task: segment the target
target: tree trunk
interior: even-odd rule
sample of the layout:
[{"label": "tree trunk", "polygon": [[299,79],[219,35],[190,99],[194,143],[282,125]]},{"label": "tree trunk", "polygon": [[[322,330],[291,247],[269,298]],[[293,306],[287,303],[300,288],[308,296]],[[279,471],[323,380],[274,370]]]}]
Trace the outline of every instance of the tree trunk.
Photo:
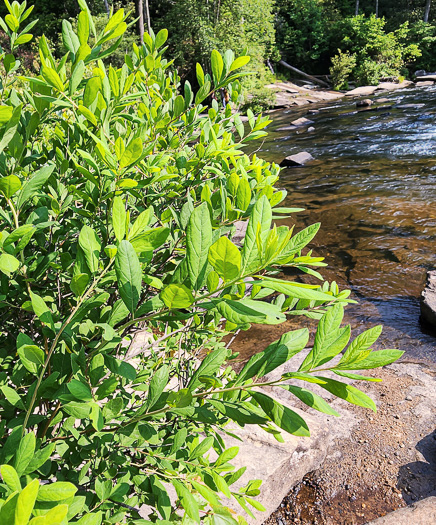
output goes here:
[{"label": "tree trunk", "polygon": [[426,0],[426,4],[425,9],[423,21],[426,22],[428,22],[431,5],[431,0]]},{"label": "tree trunk", "polygon": [[145,16],[147,25],[147,29],[150,35],[151,31],[151,24],[149,6],[149,0],[145,0]]},{"label": "tree trunk", "polygon": [[108,2],[107,0],[104,0],[104,3],[106,11],[108,18],[110,15],[110,11],[109,7]]},{"label": "tree trunk", "polygon": [[143,5],[143,0],[135,0],[135,4],[136,18],[138,19],[137,24],[137,31],[140,38],[141,45],[142,43],[143,45],[144,30],[144,26]]},{"label": "tree trunk", "polygon": [[375,13],[376,18],[378,18],[379,6],[379,0],[376,0],[376,4]]},{"label": "tree trunk", "polygon": [[355,16],[358,16],[359,12],[359,0],[356,0],[355,7]]},{"label": "tree trunk", "polygon": [[290,65],[281,59],[278,63],[283,66],[298,74],[303,76],[313,81],[314,82],[324,86],[328,88],[330,87],[327,83],[300,70]]}]

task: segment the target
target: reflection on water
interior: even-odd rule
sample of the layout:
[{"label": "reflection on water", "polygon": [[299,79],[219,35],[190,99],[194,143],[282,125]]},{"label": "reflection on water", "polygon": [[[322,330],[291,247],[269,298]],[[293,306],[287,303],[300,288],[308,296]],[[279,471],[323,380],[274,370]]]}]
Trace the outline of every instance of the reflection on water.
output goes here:
[{"label": "reflection on water", "polygon": [[[270,133],[262,148],[261,157],[278,163],[286,156],[303,151],[309,151],[317,160],[303,168],[290,168],[282,171],[281,184],[289,193],[285,205],[306,207],[306,211],[297,215],[297,229],[318,221],[322,223],[321,231],[311,245],[318,255],[324,255],[329,265],[322,275],[352,289],[360,304],[347,309],[348,320],[357,330],[382,322],[386,328],[381,345],[407,350],[407,358],[436,363],[436,338],[421,328],[419,321],[419,295],[424,285],[426,270],[436,266],[436,88],[396,91],[383,104],[394,105],[390,110],[356,112],[354,102],[348,100],[329,108],[321,108],[318,114],[308,116],[314,123],[315,131],[309,133],[303,128],[293,133],[273,131],[290,124],[293,119],[307,115],[307,108],[273,113],[274,122],[269,128]],[[280,335],[275,327],[264,331],[265,341]],[[240,338],[241,348],[249,352],[249,333]],[[421,104],[421,107],[395,107],[406,104]],[[282,222],[291,226],[292,218]]]}]

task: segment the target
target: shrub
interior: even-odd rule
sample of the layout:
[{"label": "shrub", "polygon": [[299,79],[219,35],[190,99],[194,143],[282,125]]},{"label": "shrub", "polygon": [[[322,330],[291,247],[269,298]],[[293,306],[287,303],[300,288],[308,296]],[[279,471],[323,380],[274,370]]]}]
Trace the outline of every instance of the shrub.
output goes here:
[{"label": "shrub", "polygon": [[348,80],[349,76],[355,67],[356,65],[356,58],[355,54],[351,54],[348,52],[343,52],[339,49],[337,55],[332,58],[332,66],[330,69],[330,73],[332,77],[332,83],[335,90],[347,89],[348,85]]},{"label": "shrub", "polygon": [[[249,59],[211,51],[212,76],[197,65],[198,91],[194,94],[188,81],[182,86],[163,54],[167,31],[145,36],[144,47],[134,47],[119,70],[103,63],[119,47],[126,25],[124,10],[117,11],[98,35],[85,0],[81,0],[77,34],[67,20],[62,24],[66,55],[56,61],[44,37],[39,40],[41,73],[19,85],[13,52],[32,36],[19,28],[29,13],[24,4],[6,2],[10,14],[1,22],[12,42],[10,55],[1,54],[0,158],[1,238],[0,267],[1,362],[0,523],[39,525],[75,523],[82,525],[196,522],[238,524],[220,497],[230,497],[250,515],[250,506],[260,510],[258,479],[233,489],[245,469],[235,471],[231,462],[239,450],[225,447],[226,423],[257,424],[280,440],[282,431],[305,437],[310,432],[303,418],[262,391],[262,377],[304,349],[308,340],[308,329],[292,330],[251,358],[238,374],[226,364],[236,357],[222,338],[255,323],[274,325],[285,321],[288,315],[303,315],[320,320],[314,345],[297,372],[286,374],[267,384],[283,388],[314,409],[337,415],[322,398],[288,381],[317,383],[324,389],[355,404],[376,410],[371,399],[354,387],[341,382],[342,377],[362,379],[349,371],[372,368],[394,361],[402,352],[369,350],[381,332],[378,326],[358,336],[334,365],[330,361],[344,350],[350,339],[350,326],[340,327],[349,292],[339,290],[336,284],[306,285],[276,277],[283,265],[320,277],[315,268],[323,265],[322,260],[302,251],[319,229],[317,223],[295,234],[285,226],[271,228],[273,218],[298,211],[280,206],[287,193],[273,188],[279,176],[279,166],[243,154],[242,148],[252,140],[264,136],[268,120],[250,113],[247,130],[229,106],[221,109],[214,99],[209,107],[202,103],[216,91],[224,88],[237,99],[238,71]],[[242,247],[233,242],[237,220],[248,224]],[[139,329],[147,329],[149,343],[130,345]],[[144,504],[153,508],[148,520],[141,519],[137,510]]]}]

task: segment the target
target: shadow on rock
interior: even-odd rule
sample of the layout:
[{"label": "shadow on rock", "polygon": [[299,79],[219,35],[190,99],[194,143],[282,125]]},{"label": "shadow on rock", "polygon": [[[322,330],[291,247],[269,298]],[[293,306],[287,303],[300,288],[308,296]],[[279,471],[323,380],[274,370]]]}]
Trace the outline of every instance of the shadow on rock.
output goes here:
[{"label": "shadow on rock", "polygon": [[436,430],[418,442],[415,448],[422,455],[422,460],[403,465],[399,470],[397,487],[402,491],[404,501],[409,505],[414,502],[436,494]]}]

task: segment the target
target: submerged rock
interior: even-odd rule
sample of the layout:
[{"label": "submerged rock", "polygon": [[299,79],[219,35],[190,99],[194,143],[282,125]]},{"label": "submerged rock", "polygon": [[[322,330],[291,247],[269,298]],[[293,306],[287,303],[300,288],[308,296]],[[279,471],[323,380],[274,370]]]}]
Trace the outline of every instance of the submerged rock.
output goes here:
[{"label": "submerged rock", "polygon": [[424,290],[421,295],[421,316],[424,321],[429,324],[436,326],[436,270],[432,270],[427,272],[427,279],[426,286]]},{"label": "submerged rock", "polygon": [[312,160],[314,160],[314,158],[310,153],[306,152],[300,152],[300,153],[286,157],[279,165],[282,167],[295,167],[302,166],[308,162]]},{"label": "submerged rock", "polygon": [[307,126],[314,123],[315,122],[311,120],[304,117],[302,117],[298,119],[291,122],[291,125],[298,127],[303,126]]},{"label": "submerged rock", "polygon": [[357,103],[356,101],[356,107],[368,107],[372,105],[373,103],[374,102],[370,99],[365,99],[361,100],[360,99]]}]

